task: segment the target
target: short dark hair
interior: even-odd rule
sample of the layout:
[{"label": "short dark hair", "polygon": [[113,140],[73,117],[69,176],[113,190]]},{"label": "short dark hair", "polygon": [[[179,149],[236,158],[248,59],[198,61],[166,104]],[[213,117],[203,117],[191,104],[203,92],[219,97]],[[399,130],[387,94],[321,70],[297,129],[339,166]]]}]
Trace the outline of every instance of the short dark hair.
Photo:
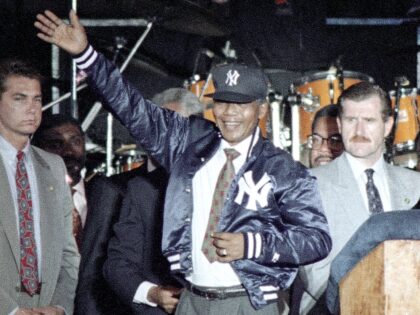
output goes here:
[{"label": "short dark hair", "polygon": [[317,123],[320,118],[326,117],[337,118],[338,116],[338,106],[335,104],[330,104],[328,105],[323,107],[316,112],[312,123],[312,133],[313,133]]},{"label": "short dark hair", "polygon": [[28,62],[22,60],[16,59],[5,59],[0,62],[0,95],[5,92],[6,88],[6,83],[7,79],[11,76],[19,76],[37,80],[42,84],[44,79],[40,72]]},{"label": "short dark hair", "polygon": [[381,88],[379,86],[372,83],[363,81],[355,84],[344,90],[338,99],[338,103],[339,115],[341,117],[343,110],[343,101],[348,100],[356,101],[356,102],[365,100],[373,96],[378,96],[380,100],[382,107],[382,117],[384,121],[387,121],[392,114],[392,110],[391,101],[389,95]]},{"label": "short dark hair", "polygon": [[39,127],[33,136],[32,140],[32,144],[37,145],[41,144],[45,132],[53,128],[62,126],[63,125],[69,124],[73,125],[78,128],[82,136],[84,136],[84,131],[82,130],[80,122],[76,119],[68,115],[60,114],[53,114],[51,115],[47,115],[43,116],[42,121]]}]

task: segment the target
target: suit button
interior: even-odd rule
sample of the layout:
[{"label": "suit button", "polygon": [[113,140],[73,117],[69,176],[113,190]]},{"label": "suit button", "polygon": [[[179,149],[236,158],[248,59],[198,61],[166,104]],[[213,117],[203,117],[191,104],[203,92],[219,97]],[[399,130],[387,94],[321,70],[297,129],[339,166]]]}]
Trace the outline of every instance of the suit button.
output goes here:
[{"label": "suit button", "polygon": [[185,222],[191,222],[191,220],[188,216],[185,220]]},{"label": "suit button", "polygon": [[201,162],[204,162],[205,160],[205,158],[203,157],[201,157]]},{"label": "suit button", "polygon": [[16,292],[21,292],[21,285],[19,284],[18,285],[17,284],[15,288]]},{"label": "suit button", "polygon": [[185,190],[185,192],[190,193],[191,191],[191,190],[188,186]]}]

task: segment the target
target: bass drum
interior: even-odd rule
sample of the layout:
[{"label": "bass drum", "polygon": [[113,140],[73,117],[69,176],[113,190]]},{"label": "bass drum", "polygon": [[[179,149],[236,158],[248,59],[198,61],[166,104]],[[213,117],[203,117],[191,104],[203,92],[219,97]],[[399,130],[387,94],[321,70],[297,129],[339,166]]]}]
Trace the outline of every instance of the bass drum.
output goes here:
[{"label": "bass drum", "polygon": [[341,77],[336,70],[330,70],[328,71],[317,72],[305,76],[293,82],[296,92],[300,95],[301,105],[299,111],[300,133],[300,143],[303,144],[307,142],[307,138],[311,133],[311,127],[316,111],[325,106],[331,104],[336,104],[339,97],[343,90],[358,82],[365,81],[374,82],[373,78],[365,74],[352,71],[343,71]]},{"label": "bass drum", "polygon": [[[204,107],[203,110],[203,117],[215,123],[215,120],[212,109],[213,107],[213,99],[203,95],[214,93],[215,89],[212,79],[209,80],[191,80],[187,85],[189,90],[197,96]],[[259,125],[263,136],[267,138],[267,118],[269,110],[268,109],[267,114],[264,118],[260,120]]]},{"label": "bass drum", "polygon": [[[393,145],[394,163],[401,166],[413,168],[417,165],[417,155],[415,151],[415,143],[416,137],[419,131],[419,119],[418,106],[419,96],[416,88],[401,88],[400,92],[399,109],[397,121],[395,123],[396,127]],[[395,109],[396,99],[396,91],[394,90],[389,92],[391,100],[392,108]]]}]

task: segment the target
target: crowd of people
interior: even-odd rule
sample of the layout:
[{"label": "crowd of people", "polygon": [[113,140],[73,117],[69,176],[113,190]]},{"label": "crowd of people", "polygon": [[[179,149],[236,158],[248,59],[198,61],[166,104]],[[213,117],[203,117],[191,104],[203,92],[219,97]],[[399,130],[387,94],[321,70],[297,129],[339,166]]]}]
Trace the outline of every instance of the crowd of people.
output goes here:
[{"label": "crowd of people", "polygon": [[0,190],[2,201],[0,216],[0,313],[9,315],[116,314],[330,314],[324,296],[333,260],[360,226],[371,217],[390,211],[416,209],[420,198],[420,173],[387,163],[384,159],[384,143],[394,124],[390,99],[380,87],[368,82],[357,83],[343,91],[337,103],[326,106],[316,113],[308,143],[310,150],[310,169],[306,167],[263,137],[258,123],[267,113],[268,80],[261,69],[237,63],[228,63],[214,67],[212,74],[215,92],[207,96],[213,99],[214,123],[200,117],[201,105],[196,96],[182,88],[169,89],[148,100],[120,74],[115,65],[90,45],[84,28],[73,10],[67,24],[50,11],[38,15],[35,24],[40,40],[56,45],[73,56],[79,70],[86,74],[88,83],[107,109],[126,127],[148,156],[139,168],[109,177],[98,175],[88,180],[82,175],[86,160],[85,135],[78,120],[61,114],[42,117],[41,75],[29,64],[16,60],[5,60],[0,65]]}]

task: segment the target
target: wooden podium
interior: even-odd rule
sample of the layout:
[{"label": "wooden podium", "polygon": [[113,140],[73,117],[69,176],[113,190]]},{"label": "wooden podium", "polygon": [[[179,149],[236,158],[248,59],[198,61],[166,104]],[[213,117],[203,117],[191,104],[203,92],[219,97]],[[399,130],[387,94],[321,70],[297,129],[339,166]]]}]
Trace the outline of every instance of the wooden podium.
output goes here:
[{"label": "wooden podium", "polygon": [[416,315],[420,314],[420,240],[389,240],[380,244],[358,263],[354,268],[340,283],[340,314],[343,315]]}]

